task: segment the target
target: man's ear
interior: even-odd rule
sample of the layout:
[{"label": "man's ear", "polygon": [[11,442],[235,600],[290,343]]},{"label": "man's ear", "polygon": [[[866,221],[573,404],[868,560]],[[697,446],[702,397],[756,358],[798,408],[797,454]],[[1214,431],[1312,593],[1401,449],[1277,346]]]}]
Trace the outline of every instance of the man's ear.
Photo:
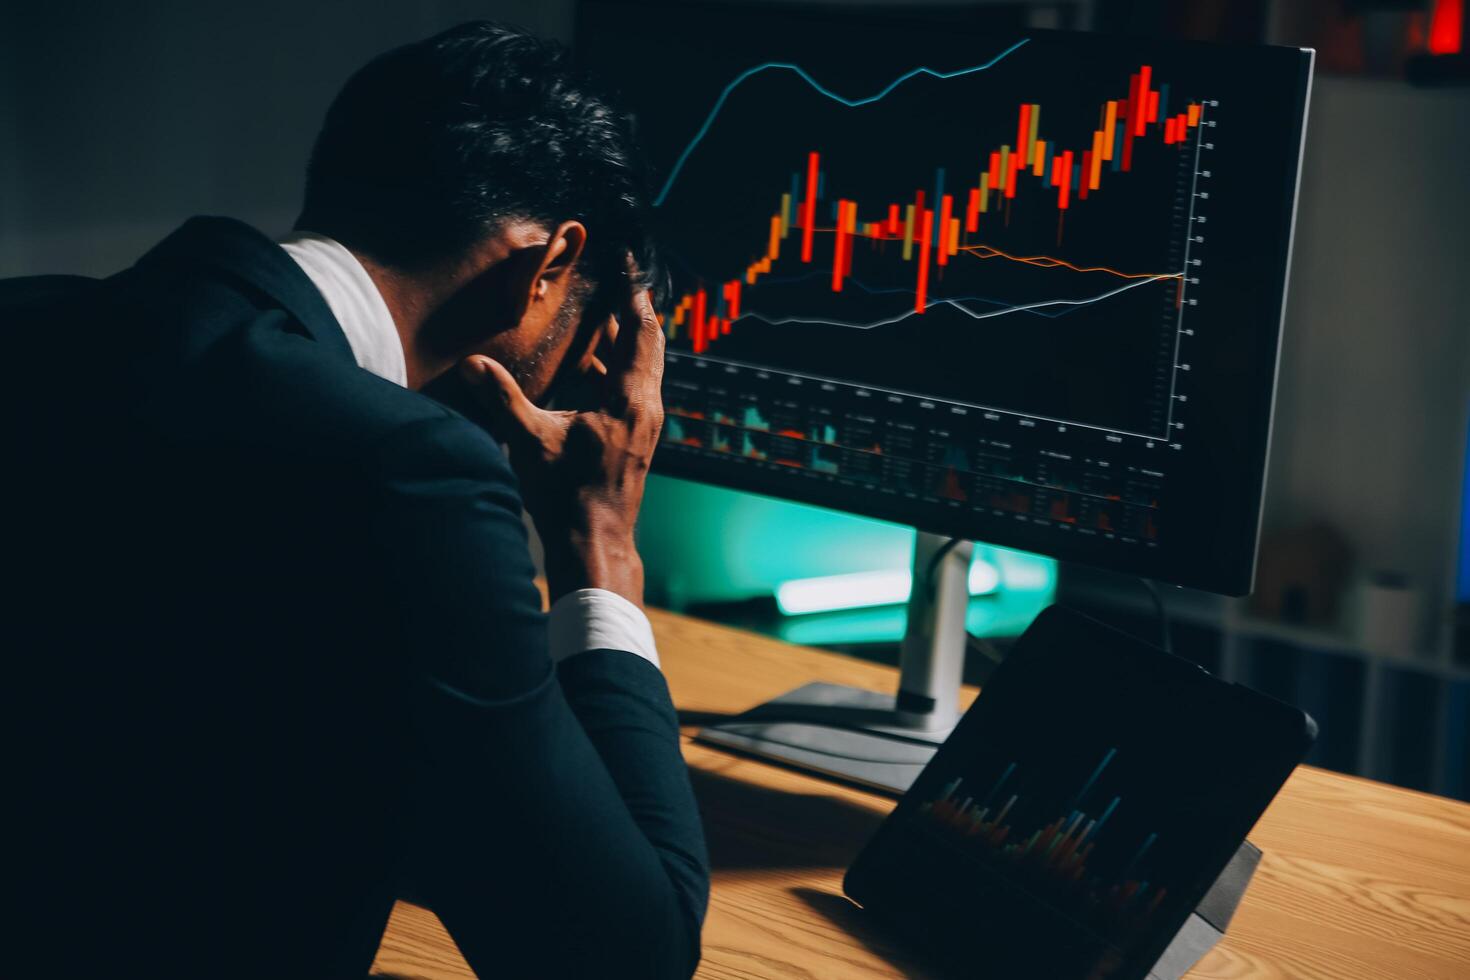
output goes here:
[{"label": "man's ear", "polygon": [[[425,328],[424,341],[437,352],[456,355],[504,331],[515,329],[531,312],[553,313],[559,308],[572,281],[572,271],[585,246],[586,229],[580,222],[570,221],[556,227],[545,244],[517,247],[481,272],[435,313]],[[549,308],[537,304],[552,304]]]},{"label": "man's ear", "polygon": [[522,315],[535,308],[537,303],[551,302],[553,311],[560,309],[571,286],[573,271],[585,247],[587,235],[586,227],[578,221],[565,221],[554,229],[542,251],[539,262],[535,264],[534,273],[527,284]]}]

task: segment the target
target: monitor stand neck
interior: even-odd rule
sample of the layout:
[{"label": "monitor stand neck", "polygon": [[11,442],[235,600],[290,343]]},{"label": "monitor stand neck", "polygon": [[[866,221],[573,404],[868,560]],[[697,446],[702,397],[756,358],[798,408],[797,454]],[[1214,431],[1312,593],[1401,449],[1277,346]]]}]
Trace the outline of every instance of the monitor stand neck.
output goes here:
[{"label": "monitor stand neck", "polygon": [[949,733],[959,719],[959,695],[968,640],[969,571],[973,555],[973,543],[962,540],[952,544],[949,539],[924,532],[916,533],[911,592],[908,604],[906,631],[900,647],[900,673],[896,709],[909,728]]},{"label": "monitor stand neck", "polygon": [[900,647],[900,675],[897,696],[821,682],[810,683],[729,720],[704,728],[697,737],[700,741],[737,750],[847,781],[897,794],[904,793],[958,721],[960,689],[967,645],[968,575],[974,546],[965,540],[951,545],[948,539],[919,531],[916,537],[906,632]]}]

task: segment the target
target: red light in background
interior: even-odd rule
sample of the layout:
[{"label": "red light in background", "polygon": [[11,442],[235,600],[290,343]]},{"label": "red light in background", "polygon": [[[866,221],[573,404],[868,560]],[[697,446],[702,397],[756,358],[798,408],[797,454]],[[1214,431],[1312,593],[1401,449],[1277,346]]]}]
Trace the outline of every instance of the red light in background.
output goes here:
[{"label": "red light in background", "polygon": [[1428,49],[1431,54],[1439,55],[1456,54],[1462,50],[1463,42],[1464,0],[1435,0],[1429,31]]}]

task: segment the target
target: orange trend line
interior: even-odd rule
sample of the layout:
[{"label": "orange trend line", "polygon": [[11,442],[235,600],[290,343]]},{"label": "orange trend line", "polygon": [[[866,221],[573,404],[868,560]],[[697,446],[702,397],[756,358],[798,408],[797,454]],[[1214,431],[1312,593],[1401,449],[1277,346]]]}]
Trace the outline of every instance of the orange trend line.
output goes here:
[{"label": "orange trend line", "polygon": [[959,250],[968,252],[981,259],[999,257],[1012,261],[1033,265],[1044,268],[1064,267],[1077,272],[1103,272],[1125,279],[1166,278],[1179,278],[1183,273],[1127,273],[1108,267],[1097,266],[1082,267],[1055,257],[1041,255],[1026,257],[1013,255],[996,248],[983,245],[962,246]]},{"label": "orange trend line", "polygon": [[[1099,266],[1083,267],[1055,257],[1043,255],[1024,257],[1011,254],[992,246],[979,244],[958,247],[958,251],[970,253],[981,259],[998,257],[1011,261],[1034,265],[1044,268],[1062,267],[1078,272],[1103,272],[1125,279],[1168,278],[1180,278],[1183,273],[1127,273],[1108,267]],[[833,233],[836,228],[819,226],[812,230],[817,233]]]}]

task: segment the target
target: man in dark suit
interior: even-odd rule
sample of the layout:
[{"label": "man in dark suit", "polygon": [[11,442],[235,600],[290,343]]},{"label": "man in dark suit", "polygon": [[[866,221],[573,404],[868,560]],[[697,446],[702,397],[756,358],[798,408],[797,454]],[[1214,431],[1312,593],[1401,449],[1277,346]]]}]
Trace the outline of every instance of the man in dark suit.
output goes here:
[{"label": "man in dark suit", "polygon": [[[7,880],[22,906],[6,958],[18,975],[79,976],[364,976],[396,895],[406,891],[438,913],[477,973],[508,977],[675,977],[693,973],[708,890],[707,858],[669,698],[646,617],[633,527],[661,422],[662,335],[646,288],[653,266],[630,122],[567,70],[560,50],[514,31],[480,22],[386,53],[356,74],[333,104],[313,153],[299,228],[281,244],[231,219],[194,218],[128,269],[104,281],[49,277],[0,284],[15,383],[9,386],[10,513],[8,815]],[[543,541],[552,612],[544,615],[521,517],[525,505]]]}]

